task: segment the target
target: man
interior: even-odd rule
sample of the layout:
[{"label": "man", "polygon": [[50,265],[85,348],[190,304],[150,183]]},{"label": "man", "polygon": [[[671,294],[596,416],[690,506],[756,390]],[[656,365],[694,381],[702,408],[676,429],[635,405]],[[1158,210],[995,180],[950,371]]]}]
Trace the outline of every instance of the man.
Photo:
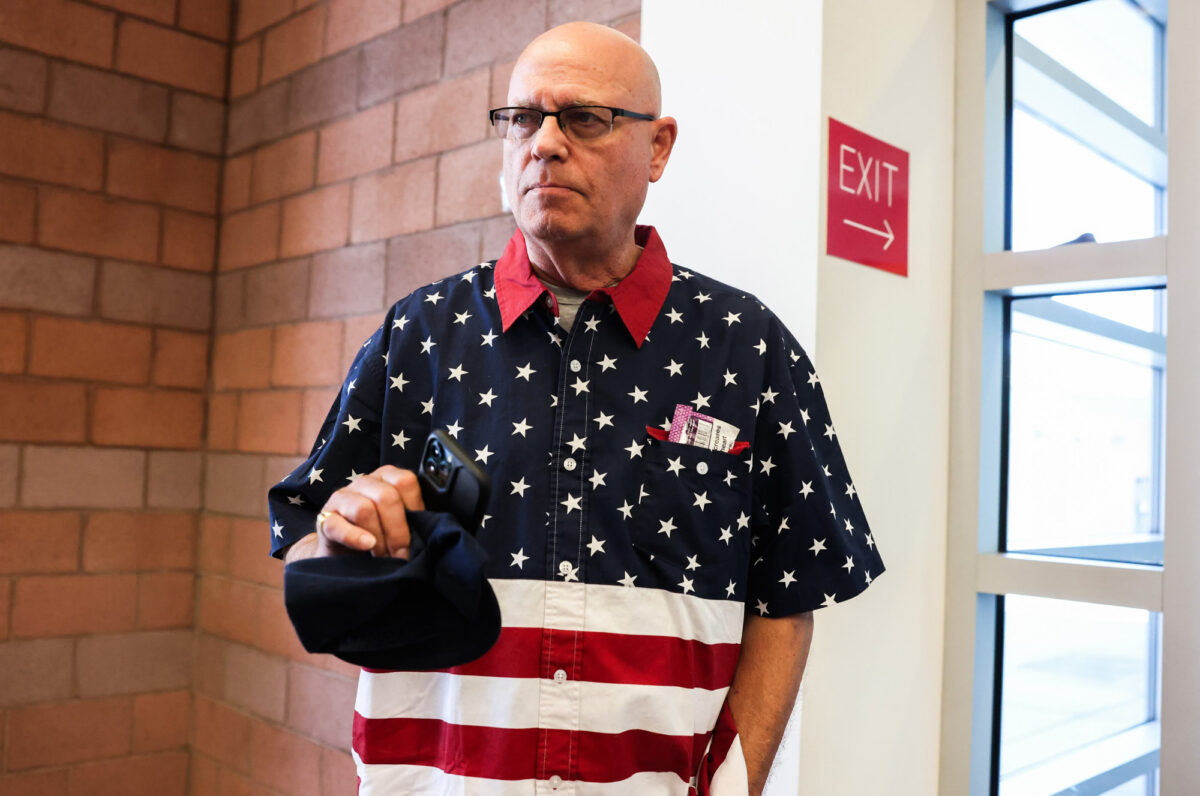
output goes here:
[{"label": "man", "polygon": [[[673,265],[653,228],[634,227],[649,184],[661,178],[677,134],[676,120],[661,116],[657,69],[636,42],[604,26],[571,22],[531,42],[513,69],[507,107],[490,114],[505,145],[505,182],[518,228],[501,258],[417,291],[396,304],[357,358],[308,460],[272,491],[273,553],[295,559],[353,552],[405,557],[410,540],[404,511],[423,508],[414,470],[428,431],[445,427],[489,471],[495,488],[478,539],[490,553],[487,574],[501,606],[502,631],[494,647],[476,662],[435,672],[363,672],[356,707],[354,746],[363,793],[760,793],[798,691],[813,628],[812,609],[854,596],[883,570],[840,452],[817,379],[804,352],[775,316],[751,296]],[[718,445],[667,431],[690,412],[716,435],[734,435]]]}]

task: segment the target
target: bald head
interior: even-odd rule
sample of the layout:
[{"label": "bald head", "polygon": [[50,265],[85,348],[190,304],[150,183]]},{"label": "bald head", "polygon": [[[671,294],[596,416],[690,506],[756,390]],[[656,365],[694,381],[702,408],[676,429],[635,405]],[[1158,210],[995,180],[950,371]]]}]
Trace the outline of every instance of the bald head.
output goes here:
[{"label": "bald head", "polygon": [[560,104],[594,104],[615,105],[658,116],[661,111],[661,87],[657,69],[653,61],[639,44],[626,35],[606,26],[588,22],[571,22],[556,27],[535,38],[525,49],[514,66],[509,91],[509,105],[526,105],[531,98],[523,95],[532,77],[559,79],[559,84],[567,88],[572,78],[578,79],[580,89],[602,85],[614,96],[608,97],[579,96],[570,98]]}]

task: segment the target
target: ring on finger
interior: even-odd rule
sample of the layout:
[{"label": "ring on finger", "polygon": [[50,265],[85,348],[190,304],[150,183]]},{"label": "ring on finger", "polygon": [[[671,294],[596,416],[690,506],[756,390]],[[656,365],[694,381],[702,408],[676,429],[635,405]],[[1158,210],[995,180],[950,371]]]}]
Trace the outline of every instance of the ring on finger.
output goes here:
[{"label": "ring on finger", "polygon": [[324,510],[319,512],[316,518],[315,528],[318,533],[324,533],[324,526],[327,520],[337,512],[335,512],[328,510]]}]

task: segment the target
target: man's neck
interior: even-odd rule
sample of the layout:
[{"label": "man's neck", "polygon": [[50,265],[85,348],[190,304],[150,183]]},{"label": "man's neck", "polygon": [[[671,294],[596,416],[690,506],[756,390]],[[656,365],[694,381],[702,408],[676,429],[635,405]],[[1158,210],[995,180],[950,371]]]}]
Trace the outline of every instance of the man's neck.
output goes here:
[{"label": "man's neck", "polygon": [[629,274],[634,268],[642,250],[630,236],[623,245],[613,250],[598,253],[593,247],[586,251],[575,245],[547,245],[528,239],[525,244],[529,260],[537,276],[546,282],[583,291],[588,291],[613,285]]}]

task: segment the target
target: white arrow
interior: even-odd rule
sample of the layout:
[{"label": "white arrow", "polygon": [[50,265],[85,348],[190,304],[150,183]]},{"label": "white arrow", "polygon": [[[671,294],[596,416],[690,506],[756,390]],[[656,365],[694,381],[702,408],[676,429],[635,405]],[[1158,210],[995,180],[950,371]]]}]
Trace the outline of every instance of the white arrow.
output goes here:
[{"label": "white arrow", "polygon": [[886,218],[883,223],[885,229],[882,231],[859,223],[848,219],[843,219],[843,223],[850,226],[880,237],[886,238],[886,242],[883,247],[885,251],[890,247],[895,237]]}]

